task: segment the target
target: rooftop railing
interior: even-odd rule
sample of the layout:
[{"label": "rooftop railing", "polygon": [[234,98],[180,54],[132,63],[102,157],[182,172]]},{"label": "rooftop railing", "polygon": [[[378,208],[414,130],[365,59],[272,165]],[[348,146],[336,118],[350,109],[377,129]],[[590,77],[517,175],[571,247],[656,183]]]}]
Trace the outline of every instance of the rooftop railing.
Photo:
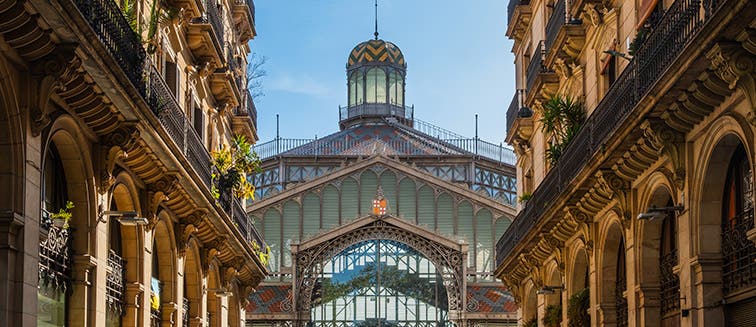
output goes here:
[{"label": "rooftop railing", "polygon": [[542,220],[546,219],[545,213],[557,198],[598,151],[610,136],[629,115],[651,86],[655,84],[670,65],[723,2],[709,2],[702,8],[700,0],[677,0],[671,6],[654,29],[591,115],[557,162],[534,192],[524,209],[519,213],[510,227],[498,241],[496,247],[496,261],[498,266],[510,255],[517,244]]},{"label": "rooftop railing", "polygon": [[366,103],[362,104],[349,106],[339,106],[340,120],[341,121],[359,117],[372,116],[384,116],[389,115],[406,119],[411,120],[414,118],[414,106],[402,106],[394,104],[380,103]]}]

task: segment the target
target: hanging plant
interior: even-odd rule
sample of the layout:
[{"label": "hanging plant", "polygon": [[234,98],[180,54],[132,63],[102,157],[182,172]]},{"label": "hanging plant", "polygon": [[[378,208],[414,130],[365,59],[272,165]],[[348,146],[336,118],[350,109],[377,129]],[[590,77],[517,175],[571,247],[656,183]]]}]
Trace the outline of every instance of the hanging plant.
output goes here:
[{"label": "hanging plant", "polygon": [[585,327],[590,326],[591,320],[590,314],[588,312],[590,304],[590,295],[589,288],[585,288],[573,294],[570,298],[567,311],[567,315],[569,320],[568,327]]},{"label": "hanging plant", "polygon": [[586,119],[586,114],[582,103],[573,99],[569,95],[563,96],[557,94],[548,99],[542,106],[540,122],[542,131],[546,134],[553,137],[546,150],[546,157],[552,165],[556,163],[562,155],[567,146],[577,134],[584,123]]},{"label": "hanging plant", "polygon": [[212,176],[213,183],[211,191],[215,199],[219,199],[221,193],[226,194],[231,194],[236,198],[244,200],[249,199],[254,199],[255,186],[246,179],[246,175],[256,172],[260,172],[260,160],[244,136],[238,134],[233,138],[230,146],[222,146],[220,150],[211,152],[213,171]]},{"label": "hanging plant", "polygon": [[50,216],[53,225],[58,228],[62,228],[67,229],[69,226],[69,222],[72,217],[72,213],[71,211],[74,207],[73,201],[67,201],[64,208],[60,208],[57,213],[51,213]]}]

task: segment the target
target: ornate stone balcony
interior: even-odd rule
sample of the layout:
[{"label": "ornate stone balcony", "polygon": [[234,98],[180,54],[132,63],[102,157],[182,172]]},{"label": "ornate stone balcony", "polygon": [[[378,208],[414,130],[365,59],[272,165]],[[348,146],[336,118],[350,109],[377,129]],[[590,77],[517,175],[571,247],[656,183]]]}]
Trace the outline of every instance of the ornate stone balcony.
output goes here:
[{"label": "ornate stone balcony", "polygon": [[576,61],[585,44],[585,32],[581,20],[572,18],[568,14],[569,10],[565,4],[565,0],[559,0],[556,5],[546,28],[546,55],[544,63],[545,67],[554,67],[555,59],[559,58],[563,62],[568,62]]},{"label": "ornate stone balcony", "polygon": [[525,32],[530,23],[532,13],[529,0],[510,0],[508,7],[508,26],[506,34],[509,38],[513,39],[517,42],[520,42],[525,34]]},{"label": "ornate stone balcony", "polygon": [[527,96],[524,104],[532,107],[536,99],[542,99],[547,98],[552,94],[556,93],[558,86],[559,79],[556,73],[551,69],[545,65],[544,61],[546,53],[544,46],[544,41],[540,41],[534,51],[527,69],[527,80],[526,84]]},{"label": "ornate stone balcony", "polygon": [[243,43],[256,36],[255,21],[255,5],[253,0],[234,0],[233,13],[233,19],[237,30],[240,34],[240,38]]},{"label": "ornate stone balcony", "polygon": [[[218,68],[224,65],[225,58],[223,57],[224,31],[222,22],[217,7],[216,0],[207,0],[200,2],[202,13],[196,17],[192,18],[187,25],[187,40],[188,46],[197,60],[202,64],[207,65],[209,69]],[[193,4],[194,2],[188,1]]]},{"label": "ornate stone balcony", "polygon": [[232,128],[236,134],[245,135],[249,141],[256,141],[259,139],[257,133],[257,111],[253,100],[249,92],[245,90],[242,94],[243,101],[234,111],[232,122]]}]

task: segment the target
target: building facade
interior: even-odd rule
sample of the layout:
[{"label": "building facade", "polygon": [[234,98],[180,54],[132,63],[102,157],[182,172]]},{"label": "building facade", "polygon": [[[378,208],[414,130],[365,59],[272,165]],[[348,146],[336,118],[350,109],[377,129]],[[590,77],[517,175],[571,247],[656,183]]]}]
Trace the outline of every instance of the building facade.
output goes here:
[{"label": "building facade", "polygon": [[[507,35],[514,40],[518,87],[508,113],[508,142],[514,146],[517,157],[518,194],[529,198],[498,243],[496,276],[510,289],[520,307],[519,317],[521,325],[622,326],[751,326],[756,325],[756,280],[753,175],[756,125],[755,42],[756,7],[752,2],[735,0],[713,1],[620,1],[511,0]],[[557,114],[582,113],[574,119]]]},{"label": "building facade", "polygon": [[414,108],[405,104],[406,61],[396,44],[378,39],[359,43],[350,53],[347,62],[347,106],[340,108],[340,131],[316,140],[275,139],[254,148],[263,159],[262,172],[251,177],[258,194],[247,210],[270,248],[270,275],[249,298],[247,323],[255,326],[514,326],[516,309],[508,291],[493,279],[494,241],[509,227],[515,204],[514,154],[506,148],[474,138],[467,138],[414,118]]},{"label": "building facade", "polygon": [[243,203],[223,191],[215,197],[211,153],[231,143],[234,135],[243,135],[253,144],[257,139],[255,106],[246,89],[245,67],[249,41],[255,34],[253,1],[214,0],[124,1],[104,0],[0,1],[0,239],[0,326],[242,326],[247,295],[267,276],[263,241],[247,218]]}]

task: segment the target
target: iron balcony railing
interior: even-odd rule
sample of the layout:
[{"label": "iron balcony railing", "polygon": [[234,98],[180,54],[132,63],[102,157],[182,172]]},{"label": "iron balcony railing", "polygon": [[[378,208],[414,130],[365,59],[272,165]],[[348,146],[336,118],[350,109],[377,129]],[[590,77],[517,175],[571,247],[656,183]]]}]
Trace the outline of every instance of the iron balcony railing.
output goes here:
[{"label": "iron balcony railing", "polygon": [[190,302],[188,298],[184,297],[183,299],[182,306],[182,318],[183,326],[188,327],[190,323]]},{"label": "iron balcony railing", "polygon": [[508,4],[508,8],[507,15],[508,13],[507,19],[508,17],[507,23],[511,25],[511,20],[514,13],[515,9],[518,5],[527,5],[529,4],[529,0],[510,0]]},{"label": "iron balcony railing", "polygon": [[721,2],[706,2],[702,9],[701,0],[676,0],[664,15],[658,25],[651,33],[591,115],[557,162],[534,192],[526,207],[519,213],[510,227],[498,241],[496,248],[496,260],[498,266],[511,254],[515,246],[542,220],[546,218],[543,214],[567,186],[587,164],[594,155],[600,150],[607,139],[630,114],[648,89],[657,82],[671,62],[677,57],[701,28],[721,5]]},{"label": "iron balcony railing", "polygon": [[[201,139],[184,113],[161,75],[153,65],[147,60],[146,52],[138,38],[125,19],[121,10],[113,0],[74,0],[74,3],[103,45],[118,64],[173,141],[184,155],[196,173],[209,190],[211,186],[211,158]],[[205,4],[213,4],[205,7],[212,22],[217,16],[217,7],[214,0],[209,0]],[[255,239],[260,244],[264,244],[254,228],[242,234],[249,235],[246,240]],[[227,213],[233,217],[232,208]],[[222,31],[220,24],[216,31]]]},{"label": "iron balcony railing", "polygon": [[124,313],[125,285],[125,261],[119,254],[112,250],[109,250],[107,263],[106,286],[106,298],[107,310],[114,313],[119,316]]},{"label": "iron balcony railing", "polygon": [[[254,150],[262,160],[278,156],[292,150],[297,149],[296,152],[287,154],[289,156],[325,156],[341,154],[360,147],[366,144],[361,140],[341,140],[337,141],[313,139],[295,139],[277,138],[254,146]],[[436,139],[447,144],[446,146],[429,144],[429,146],[444,147],[451,151],[457,151],[461,150],[507,165],[514,165],[516,161],[513,151],[502,144],[498,145],[474,138],[466,138],[464,139]],[[387,147],[393,149],[401,155],[422,155],[425,153],[418,153],[417,143],[411,140],[400,140],[384,142]]]},{"label": "iron balcony railing", "polygon": [[205,5],[206,12],[205,13],[209,22],[212,27],[214,32],[221,47],[223,47],[225,43],[224,34],[224,26],[222,22],[221,15],[219,11],[219,5],[216,0],[206,0]]},{"label": "iron balcony railing", "polygon": [[519,110],[523,107],[524,99],[526,94],[526,90],[522,89],[517,89],[514,94],[511,102],[507,111],[507,134],[511,129],[515,120],[515,119],[519,118]]},{"label": "iron balcony railing", "polygon": [[546,31],[545,50],[549,52],[554,42],[561,27],[565,25],[566,17],[566,11],[565,0],[558,0],[554,6],[548,22],[546,26]]},{"label": "iron balcony railing", "polygon": [[133,31],[118,5],[112,0],[73,0],[76,6],[104,46],[111,54],[135,88],[144,96],[144,85],[142,81],[143,64],[146,57],[146,52],[142,45],[138,36]]},{"label": "iron balcony railing", "polygon": [[532,55],[529,65],[528,64],[526,79],[527,77],[526,86],[527,92],[530,92],[538,74],[544,72],[546,72],[546,68],[543,64],[545,57],[544,41],[540,41],[537,45]]}]

